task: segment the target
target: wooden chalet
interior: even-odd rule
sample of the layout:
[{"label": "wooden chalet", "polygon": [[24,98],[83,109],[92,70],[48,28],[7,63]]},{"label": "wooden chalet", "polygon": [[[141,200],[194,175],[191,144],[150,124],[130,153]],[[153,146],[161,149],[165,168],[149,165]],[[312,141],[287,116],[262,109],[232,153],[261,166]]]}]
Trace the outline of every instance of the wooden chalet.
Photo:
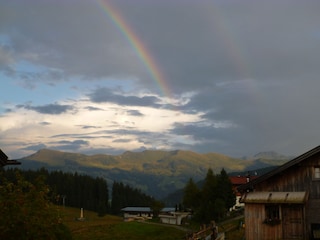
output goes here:
[{"label": "wooden chalet", "polygon": [[246,240],[257,240],[278,239],[289,240],[298,239],[309,239],[313,240],[320,239],[320,146],[319,146],[299,156],[279,167],[251,181],[244,185],[237,187],[242,194],[241,202],[245,203],[245,228]]},{"label": "wooden chalet", "polygon": [[7,165],[20,165],[21,163],[15,160],[8,160],[8,156],[0,149],[0,168],[1,168]]}]

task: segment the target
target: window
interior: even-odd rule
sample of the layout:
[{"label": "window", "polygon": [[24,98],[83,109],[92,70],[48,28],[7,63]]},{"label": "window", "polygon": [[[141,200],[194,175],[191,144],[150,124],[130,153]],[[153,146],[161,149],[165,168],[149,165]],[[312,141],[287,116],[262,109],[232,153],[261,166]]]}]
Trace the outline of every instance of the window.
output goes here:
[{"label": "window", "polygon": [[266,205],[265,208],[265,218],[264,223],[270,225],[275,225],[280,223],[279,205]]},{"label": "window", "polygon": [[316,179],[320,179],[320,167],[314,167],[314,178]]}]

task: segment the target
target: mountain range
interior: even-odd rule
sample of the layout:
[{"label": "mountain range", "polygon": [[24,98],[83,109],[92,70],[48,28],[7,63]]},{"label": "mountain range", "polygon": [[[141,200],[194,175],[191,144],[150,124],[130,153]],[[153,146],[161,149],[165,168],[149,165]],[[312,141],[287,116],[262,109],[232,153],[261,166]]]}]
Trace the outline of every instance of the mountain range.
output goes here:
[{"label": "mountain range", "polygon": [[80,174],[85,174],[106,179],[109,185],[114,181],[120,181],[131,186],[141,189],[144,192],[158,199],[162,199],[171,193],[183,188],[191,177],[195,182],[204,179],[208,169],[211,168],[215,173],[219,173],[223,167],[228,172],[245,172],[280,165],[289,160],[291,158],[271,152],[265,152],[246,159],[234,158],[218,153],[211,153],[201,154],[190,151],[177,150],[173,151],[151,150],[147,150],[140,152],[133,152],[127,151],[120,155],[110,155],[106,154],[88,155],[58,151],[47,149],[42,149],[31,155],[17,160],[22,163],[20,168],[34,170],[43,167],[50,171],[55,170],[59,170],[67,172],[76,172]]}]

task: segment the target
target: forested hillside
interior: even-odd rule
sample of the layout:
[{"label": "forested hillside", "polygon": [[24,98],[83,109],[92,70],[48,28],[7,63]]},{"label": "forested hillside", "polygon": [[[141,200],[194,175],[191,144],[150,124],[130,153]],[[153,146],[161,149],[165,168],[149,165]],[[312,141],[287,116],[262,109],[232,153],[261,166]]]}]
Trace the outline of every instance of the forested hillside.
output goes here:
[{"label": "forested hillside", "polygon": [[29,156],[19,160],[23,169],[31,169],[35,170],[44,167],[50,171],[55,170],[89,175],[95,177],[100,177],[106,180],[111,185],[113,181],[122,182],[136,188],[140,189],[144,192],[158,199],[162,199],[171,193],[183,188],[190,177],[197,181],[204,179],[208,169],[211,168],[214,173],[218,173],[223,168],[228,172],[252,170],[258,168],[278,165],[283,164],[286,160],[282,158],[281,160],[271,159],[239,159],[230,157],[217,153],[213,153],[201,154],[189,151],[182,151],[178,150],[174,151],[147,150],[142,152],[126,152],[120,155],[115,155],[99,154],[90,156],[76,153],[70,153],[43,149]]},{"label": "forested hillside", "polygon": [[90,176],[76,173],[67,173],[60,171],[54,171],[50,172],[43,168],[36,171],[29,170],[27,171],[18,171],[15,169],[8,169],[1,172],[2,177],[13,183],[17,183],[17,174],[21,175],[25,180],[35,184],[41,177],[48,187],[49,193],[48,191],[49,200],[54,204],[86,209],[97,212],[97,214],[102,216],[106,214],[106,213],[119,214],[121,209],[128,206],[152,206],[158,201],[144,193],[139,189],[134,188],[121,182],[114,182],[110,191],[109,190],[108,185],[105,179],[98,177],[94,178]]}]

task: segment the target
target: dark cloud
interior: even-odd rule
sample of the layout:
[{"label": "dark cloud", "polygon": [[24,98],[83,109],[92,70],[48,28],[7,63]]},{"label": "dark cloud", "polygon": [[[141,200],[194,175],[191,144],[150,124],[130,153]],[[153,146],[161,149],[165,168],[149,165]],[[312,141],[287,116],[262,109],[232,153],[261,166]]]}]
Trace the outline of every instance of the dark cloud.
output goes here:
[{"label": "dark cloud", "polygon": [[89,95],[91,101],[98,103],[106,102],[120,104],[118,105],[133,106],[146,106],[153,107],[157,108],[162,106],[159,104],[160,100],[157,97],[151,96],[138,97],[133,95],[129,96],[122,95],[115,93],[113,93],[111,89],[105,88],[101,88],[97,89]]},{"label": "dark cloud", "polygon": [[29,110],[35,111],[42,114],[46,114],[57,115],[68,112],[69,111],[74,109],[74,107],[70,105],[52,104],[49,104],[41,106],[21,105],[18,105],[15,107],[19,108],[23,108]]},{"label": "dark cloud", "polygon": [[82,147],[84,146],[88,146],[89,145],[89,141],[81,140],[67,141],[69,140],[60,140],[62,141],[54,142],[52,148],[54,149],[58,149],[66,151],[76,151]]},{"label": "dark cloud", "polygon": [[120,139],[122,138],[113,140],[114,143],[128,143],[132,141],[131,139],[122,139],[124,138]]},{"label": "dark cloud", "polygon": [[77,125],[83,129],[93,129],[102,128],[99,126],[85,125],[84,125]]},{"label": "dark cloud", "polygon": [[37,151],[41,149],[47,148],[47,145],[46,145],[42,143],[38,143],[40,144],[30,145],[26,147],[20,149],[22,150],[33,151]]},{"label": "dark cloud", "polygon": [[138,110],[128,110],[125,112],[129,115],[134,116],[142,116],[145,114],[143,114]]},{"label": "dark cloud", "polygon": [[51,123],[49,122],[41,122],[38,124],[45,126],[51,125]]},{"label": "dark cloud", "polygon": [[90,111],[103,111],[103,109],[101,108],[93,107],[92,106],[88,106],[84,108]]},{"label": "dark cloud", "polygon": [[[308,0],[282,0],[254,1],[250,0],[180,1],[111,0],[111,4],[116,8],[144,48],[147,58],[136,49],[109,17],[100,9],[98,4],[83,0],[50,1],[0,0],[0,73],[26,89],[35,89],[40,83],[55,84],[67,81],[75,81],[81,96],[86,96],[94,103],[112,103],[125,106],[134,106],[136,110],[122,111],[128,116],[144,116],[138,107],[170,109],[200,116],[200,122],[178,123],[167,130],[171,135],[126,128],[122,129],[116,121],[112,126],[120,129],[101,132],[106,137],[114,135],[135,135],[142,145],[153,145],[169,144],[175,148],[188,148],[198,151],[215,151],[235,155],[240,155],[265,150],[272,150],[294,154],[318,144],[320,133],[317,129],[319,116],[318,105],[320,51],[319,44],[320,1]],[[52,104],[35,106],[20,103],[17,107],[31,110],[44,114],[60,114],[75,110],[73,105]],[[171,106],[162,101],[169,91],[173,98],[185,98],[184,106]],[[86,138],[95,137],[98,133],[88,136],[79,133],[67,135],[57,133],[56,137]],[[171,140],[176,137],[187,136],[197,141],[197,145]],[[105,110],[87,105],[86,110],[93,111]],[[94,128],[94,123],[81,125],[85,129]],[[88,84],[82,90],[79,82]],[[150,93],[139,97],[138,92]],[[155,79],[153,74],[164,77]]]}]

